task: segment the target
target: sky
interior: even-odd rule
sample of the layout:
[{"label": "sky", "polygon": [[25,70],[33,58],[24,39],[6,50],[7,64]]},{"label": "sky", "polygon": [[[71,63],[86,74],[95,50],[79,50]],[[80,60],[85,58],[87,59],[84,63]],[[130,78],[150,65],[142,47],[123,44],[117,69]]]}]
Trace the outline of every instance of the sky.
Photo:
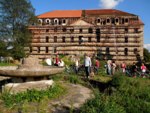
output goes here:
[{"label": "sky", "polygon": [[47,12],[55,10],[70,10],[91,9],[115,9],[131,13],[139,16],[145,25],[144,26],[144,47],[150,50],[150,30],[150,0],[30,0],[31,2],[31,3],[35,9],[35,14],[38,15]]}]

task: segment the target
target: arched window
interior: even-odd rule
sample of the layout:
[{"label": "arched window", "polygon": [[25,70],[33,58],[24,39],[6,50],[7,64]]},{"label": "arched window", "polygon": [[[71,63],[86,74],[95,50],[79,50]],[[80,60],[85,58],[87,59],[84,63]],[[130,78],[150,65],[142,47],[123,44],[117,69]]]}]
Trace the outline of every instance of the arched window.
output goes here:
[{"label": "arched window", "polygon": [[43,20],[42,19],[38,19],[38,23],[41,24],[43,23]]},{"label": "arched window", "polygon": [[97,21],[97,23],[100,23],[101,21],[102,20],[98,18]]},{"label": "arched window", "polygon": [[124,50],[124,54],[127,55],[128,55],[128,48],[125,48]]},{"label": "arched window", "polygon": [[59,24],[59,20],[58,19],[54,19],[54,25],[58,25]]},{"label": "arched window", "polygon": [[119,23],[119,18],[116,18],[115,21],[115,23]]},{"label": "arched window", "polygon": [[110,19],[108,17],[106,22],[109,23],[110,23]]},{"label": "arched window", "polygon": [[62,25],[66,25],[67,22],[66,19],[63,19],[62,21]]},{"label": "arched window", "polygon": [[45,22],[45,23],[50,24],[51,22],[51,20],[50,19],[46,19]]}]

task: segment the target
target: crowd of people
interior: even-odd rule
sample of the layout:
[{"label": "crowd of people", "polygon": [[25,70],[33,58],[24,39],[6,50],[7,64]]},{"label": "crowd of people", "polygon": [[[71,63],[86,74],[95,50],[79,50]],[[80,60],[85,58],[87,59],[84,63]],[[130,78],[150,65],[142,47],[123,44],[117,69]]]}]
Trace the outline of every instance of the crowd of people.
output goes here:
[{"label": "crowd of people", "polygon": [[[125,64],[127,63],[123,62],[119,65],[116,64],[114,60],[108,60],[105,65],[105,71],[107,74],[108,75],[114,75],[116,72],[117,71],[121,69],[121,72],[124,74],[135,77],[137,76],[137,73],[144,77],[147,70],[147,68],[144,64],[143,62],[141,66],[139,70],[139,68],[134,61],[132,65],[127,65]],[[97,75],[99,71],[100,67],[100,63],[98,59],[94,58],[93,60],[93,57],[87,54],[84,54],[84,56],[83,63],[80,62],[80,58],[77,56],[75,56],[73,61],[74,63],[74,70],[77,75],[81,66],[84,67],[85,74],[88,79],[90,75],[94,73],[95,76],[95,74]],[[49,65],[59,66],[60,67],[64,67],[65,65],[64,61],[62,59],[61,60],[57,54],[55,57],[51,59],[51,58],[46,59],[46,63]]]},{"label": "crowd of people", "polygon": [[51,57],[46,59],[45,62],[48,64],[46,65],[53,66],[51,65],[62,67],[66,66],[65,65],[64,61],[58,57],[58,56],[57,54],[55,58],[51,58]]}]

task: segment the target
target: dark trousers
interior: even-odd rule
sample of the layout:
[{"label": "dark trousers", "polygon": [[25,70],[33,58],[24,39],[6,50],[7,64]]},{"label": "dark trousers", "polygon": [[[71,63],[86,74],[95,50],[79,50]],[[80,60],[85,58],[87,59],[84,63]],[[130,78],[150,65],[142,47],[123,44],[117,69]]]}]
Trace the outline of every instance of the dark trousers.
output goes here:
[{"label": "dark trousers", "polygon": [[90,73],[90,67],[88,66],[86,67],[85,68],[86,77],[88,78],[88,77]]}]

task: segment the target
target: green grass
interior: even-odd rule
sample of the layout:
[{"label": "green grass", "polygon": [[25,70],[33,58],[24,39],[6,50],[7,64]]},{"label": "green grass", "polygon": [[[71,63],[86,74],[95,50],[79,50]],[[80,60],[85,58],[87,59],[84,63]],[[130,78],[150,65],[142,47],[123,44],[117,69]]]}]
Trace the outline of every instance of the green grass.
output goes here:
[{"label": "green grass", "polygon": [[1,61],[0,66],[16,66],[16,64],[10,63],[2,63]]},{"label": "green grass", "polygon": [[49,99],[50,100],[58,97],[64,94],[66,91],[65,87],[63,87],[63,86],[59,84],[56,84],[52,87],[47,88],[47,90],[43,90],[39,91],[34,89],[25,91],[26,92],[21,92],[16,94],[12,94],[7,91],[4,91],[0,96],[0,100],[2,100],[5,106],[9,108],[13,107],[19,104],[23,104],[25,102],[39,102],[45,99]]}]

